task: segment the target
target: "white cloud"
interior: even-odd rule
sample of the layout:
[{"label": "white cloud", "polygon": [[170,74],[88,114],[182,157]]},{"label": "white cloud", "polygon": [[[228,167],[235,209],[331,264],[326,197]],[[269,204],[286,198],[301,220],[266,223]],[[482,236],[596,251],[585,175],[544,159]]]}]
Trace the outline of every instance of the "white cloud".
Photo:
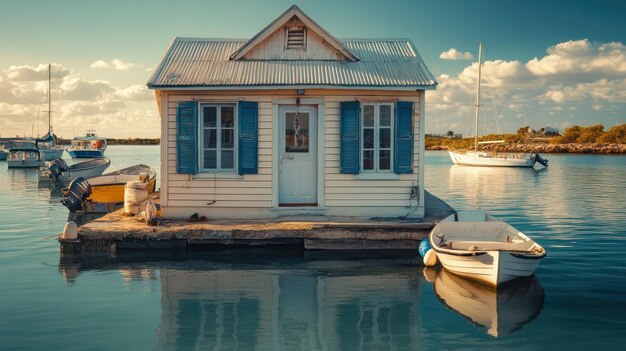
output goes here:
[{"label": "white cloud", "polygon": [[585,98],[591,98],[595,101],[604,101],[614,103],[626,103],[626,78],[618,80],[601,79],[597,81],[589,83],[581,83],[571,86],[553,86],[542,95],[543,98],[559,103],[563,103],[567,101],[579,101]]},{"label": "white cloud", "polygon": [[554,75],[579,75],[583,73],[607,74],[626,73],[626,47],[621,43],[614,42],[610,43],[595,44],[586,39],[560,43],[547,49],[548,54],[540,59],[535,58],[529,61],[526,66],[534,74],[539,76]]},{"label": "white cloud", "polygon": [[110,61],[98,60],[93,62],[89,67],[98,69],[100,68],[107,69],[124,70],[128,70],[140,66],[132,63],[125,62],[119,59],[114,59]]},{"label": "white cloud", "polygon": [[[20,66],[10,66],[9,69],[4,72],[9,79],[16,82],[21,81],[40,81],[47,80],[48,68],[48,64],[40,64],[37,66],[24,65]],[[70,71],[58,64],[54,62],[51,66],[51,76],[52,80],[64,78],[65,76],[69,75]]]},{"label": "white cloud", "polygon": [[445,51],[440,54],[440,59],[449,60],[468,60],[473,58],[473,55],[469,52],[461,52],[454,48],[451,48],[447,51]]},{"label": "white cloud", "polygon": [[118,90],[116,94],[125,99],[133,101],[154,101],[155,97],[154,93],[148,89],[145,85],[133,85],[126,88]]},{"label": "white cloud", "polygon": [[[618,116],[619,106],[626,109],[626,46],[621,43],[597,43],[584,39],[559,43],[548,48],[544,56],[532,59],[526,62],[515,60],[510,61],[495,59],[485,61],[482,70],[483,74],[481,100],[483,114],[488,120],[493,113],[488,111],[491,97],[495,100],[505,130],[513,131],[517,129],[521,116],[530,124],[542,125],[551,120],[557,125],[559,119],[567,118],[575,123],[583,123],[590,117],[583,113],[589,108],[604,112],[596,117],[599,123],[612,124]],[[447,130],[449,125],[468,120],[468,113],[472,110],[478,72],[478,62],[473,62],[456,74],[443,74],[438,77],[439,84],[436,91],[428,92],[426,101],[431,121],[428,126],[428,132],[441,132]],[[570,118],[566,111],[582,111]]]},{"label": "white cloud", "polygon": [[[120,137],[158,137],[160,130],[160,123],[154,102],[154,94],[141,84],[119,87],[106,80],[88,80],[72,70],[55,63],[53,69],[52,92],[53,122],[56,133],[61,136],[70,137],[88,127],[95,127],[103,136]],[[38,114],[41,102],[45,103],[45,94],[42,101],[42,94],[47,88],[47,65],[38,65],[34,66],[12,66],[5,70],[0,70],[0,131],[3,136],[23,135],[25,131],[27,135],[42,135],[47,127],[42,114]],[[126,125],[131,121],[142,122],[141,127],[119,128]]]}]

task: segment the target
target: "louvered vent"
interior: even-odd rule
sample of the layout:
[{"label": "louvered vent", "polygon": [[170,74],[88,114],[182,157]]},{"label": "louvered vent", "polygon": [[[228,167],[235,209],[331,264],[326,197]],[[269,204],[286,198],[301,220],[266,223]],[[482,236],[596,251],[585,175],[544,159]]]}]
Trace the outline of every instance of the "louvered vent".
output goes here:
[{"label": "louvered vent", "polygon": [[306,27],[287,27],[286,44],[286,49],[293,49],[306,50]]}]

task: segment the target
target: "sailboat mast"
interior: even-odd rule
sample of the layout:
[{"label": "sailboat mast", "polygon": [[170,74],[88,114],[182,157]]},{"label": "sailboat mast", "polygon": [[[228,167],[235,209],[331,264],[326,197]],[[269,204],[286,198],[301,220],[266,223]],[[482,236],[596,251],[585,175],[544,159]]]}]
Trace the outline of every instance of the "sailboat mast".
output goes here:
[{"label": "sailboat mast", "polygon": [[478,64],[479,62],[478,71],[477,92],[476,96],[475,113],[475,122],[474,135],[475,133],[474,148],[477,152],[478,142],[478,132],[479,118],[480,98],[481,74],[482,60],[483,44],[484,43],[480,42],[479,47],[479,55]]},{"label": "sailboat mast", "polygon": [[48,64],[48,128],[48,134],[51,135],[51,64]]}]

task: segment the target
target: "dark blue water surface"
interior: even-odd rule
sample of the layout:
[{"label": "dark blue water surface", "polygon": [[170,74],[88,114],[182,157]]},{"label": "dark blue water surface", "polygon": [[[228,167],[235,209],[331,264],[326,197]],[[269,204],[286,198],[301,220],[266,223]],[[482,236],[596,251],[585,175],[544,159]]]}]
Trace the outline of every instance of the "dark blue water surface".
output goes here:
[{"label": "dark blue water surface", "polygon": [[[296,350],[500,349],[523,350],[552,349],[622,349],[626,336],[626,156],[548,155],[550,166],[547,170],[480,168],[453,166],[445,152],[426,152],[426,188],[458,209],[482,208],[493,212],[541,243],[549,251],[534,277],[518,282],[496,292],[438,270],[424,270],[416,258],[359,259],[316,252],[262,249],[177,253],[168,252],[120,253],[117,257],[61,261],[56,240],[48,237],[61,231],[68,212],[59,202],[60,189],[38,186],[36,172],[27,170],[10,170],[0,161],[0,348],[4,350],[208,350]],[[111,170],[142,162],[158,169],[159,148],[155,146],[111,146],[106,153],[112,160]]]}]

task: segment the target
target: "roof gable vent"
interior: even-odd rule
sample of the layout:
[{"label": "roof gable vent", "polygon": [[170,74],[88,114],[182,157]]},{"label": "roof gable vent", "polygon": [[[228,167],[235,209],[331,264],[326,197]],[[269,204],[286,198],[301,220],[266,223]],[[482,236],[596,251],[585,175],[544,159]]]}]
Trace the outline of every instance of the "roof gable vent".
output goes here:
[{"label": "roof gable vent", "polygon": [[286,43],[285,45],[286,49],[293,49],[306,51],[306,27],[286,27]]}]

